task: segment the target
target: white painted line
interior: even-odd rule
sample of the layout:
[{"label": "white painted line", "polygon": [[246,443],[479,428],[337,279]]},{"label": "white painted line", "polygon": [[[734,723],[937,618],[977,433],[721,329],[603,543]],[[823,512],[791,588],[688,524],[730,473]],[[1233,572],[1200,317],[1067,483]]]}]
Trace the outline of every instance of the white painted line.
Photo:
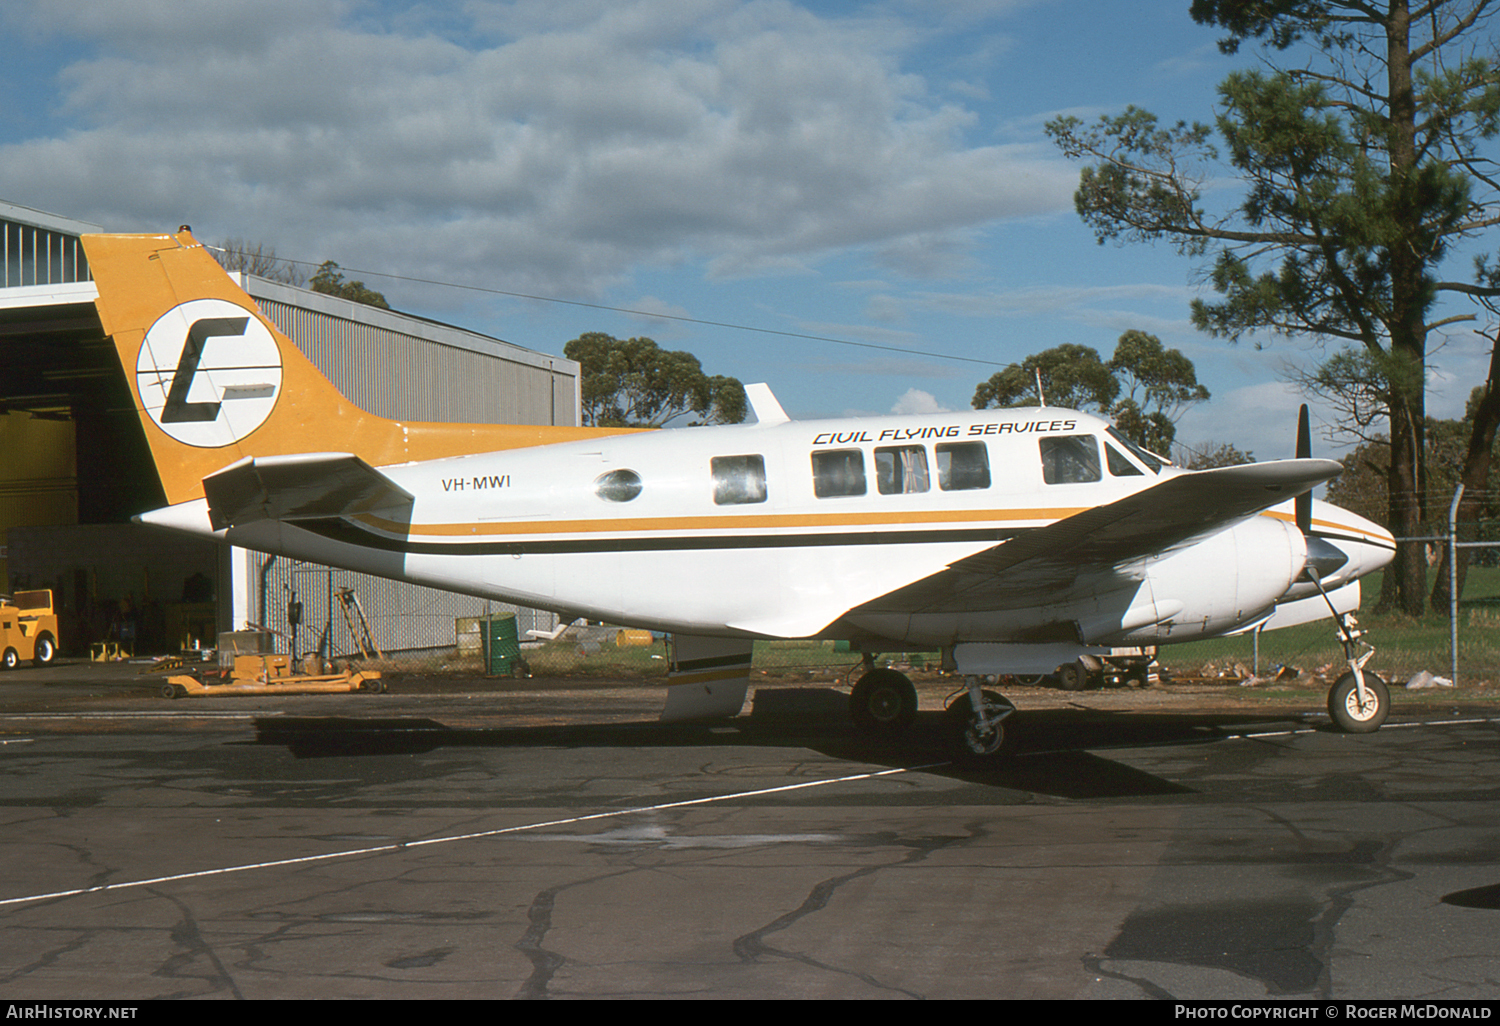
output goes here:
[{"label": "white painted line", "polygon": [[527,831],[617,817],[782,793],[798,790],[866,780],[949,765],[946,761],[910,767],[898,768],[717,796],[629,808],[489,830],[333,852],[295,858],[240,865],[5,899],[0,899],[0,906],[5,906],[197,879],[261,869],[300,865],[343,858],[384,853],[433,845],[480,839]]}]

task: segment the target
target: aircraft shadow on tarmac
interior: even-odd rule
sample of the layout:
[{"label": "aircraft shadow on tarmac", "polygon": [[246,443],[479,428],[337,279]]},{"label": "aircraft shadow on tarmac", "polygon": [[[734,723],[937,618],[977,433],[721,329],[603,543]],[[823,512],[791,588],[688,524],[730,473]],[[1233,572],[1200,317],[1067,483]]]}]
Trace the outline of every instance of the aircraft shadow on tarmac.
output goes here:
[{"label": "aircraft shadow on tarmac", "polygon": [[354,758],[422,754],[442,748],[483,748],[802,747],[838,759],[893,768],[923,766],[925,771],[977,784],[1075,799],[1191,794],[1194,789],[1112,760],[1098,752],[1143,746],[1207,745],[1241,733],[1290,727],[1288,716],[1256,716],[1203,713],[1114,713],[1072,709],[1054,709],[1025,712],[1012,733],[1013,756],[986,770],[970,770],[949,761],[942,713],[924,711],[906,733],[889,739],[860,734],[844,716],[801,717],[795,722],[749,716],[712,724],[664,724],[646,722],[455,728],[425,717],[267,717],[256,721],[257,744],[284,747],[297,758]]}]

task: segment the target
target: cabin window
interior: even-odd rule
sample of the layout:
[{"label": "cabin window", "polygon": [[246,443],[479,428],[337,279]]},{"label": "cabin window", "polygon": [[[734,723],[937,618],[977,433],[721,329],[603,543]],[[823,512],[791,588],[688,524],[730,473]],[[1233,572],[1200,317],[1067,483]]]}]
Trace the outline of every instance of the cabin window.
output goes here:
[{"label": "cabin window", "polygon": [[936,456],[940,489],[945,491],[986,489],[990,487],[991,481],[987,450],[984,442],[961,442],[957,443],[937,443]]},{"label": "cabin window", "polygon": [[924,446],[883,447],[875,449],[875,469],[879,494],[906,494],[926,492],[930,490],[930,484],[927,455]]},{"label": "cabin window", "polygon": [[1144,476],[1143,472],[1122,453],[1112,445],[1106,442],[1105,447],[1107,466],[1111,475],[1116,477],[1135,476]]},{"label": "cabin window", "polygon": [[738,455],[711,458],[711,468],[714,486],[714,500],[717,505],[750,504],[766,502],[767,494],[764,461],[761,455]]},{"label": "cabin window", "polygon": [[1097,440],[1091,435],[1045,436],[1039,439],[1044,481],[1048,484],[1061,484],[1099,482],[1102,478]]},{"label": "cabin window", "polygon": [[613,502],[627,502],[637,497],[642,489],[642,480],[634,470],[622,469],[608,472],[595,479],[595,492],[602,499]]},{"label": "cabin window", "polygon": [[866,482],[862,451],[858,449],[814,451],[811,455],[815,496],[820,497],[858,496],[866,494]]}]

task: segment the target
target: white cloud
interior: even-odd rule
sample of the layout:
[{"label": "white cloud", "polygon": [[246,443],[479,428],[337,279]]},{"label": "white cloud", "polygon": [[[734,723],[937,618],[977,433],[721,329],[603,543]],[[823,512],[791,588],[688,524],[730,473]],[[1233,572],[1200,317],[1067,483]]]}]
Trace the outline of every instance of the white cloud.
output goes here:
[{"label": "white cloud", "polygon": [[970,146],[962,140],[974,117],[901,67],[913,33],[883,15],[821,17],[781,0],[624,0],[471,5],[429,21],[372,8],[345,0],[190,0],[169,5],[137,0],[98,5],[44,0],[8,17],[34,34],[82,40],[86,53],[65,67],[58,83],[69,130],[0,146],[0,195],[129,231],[193,223],[209,242],[227,235],[266,241],[286,255],[336,259],[347,267],[401,267],[414,275],[554,294],[593,295],[642,266],[706,259],[715,275],[738,276],[812,265],[834,251],[862,248],[908,274],[946,272],[965,259],[973,229],[999,219],[1068,207],[1075,172],[1050,152],[1021,146]]},{"label": "white cloud", "polygon": [[898,398],[890,411],[894,414],[923,414],[951,412],[948,407],[944,406],[930,393],[914,388],[910,388]]}]

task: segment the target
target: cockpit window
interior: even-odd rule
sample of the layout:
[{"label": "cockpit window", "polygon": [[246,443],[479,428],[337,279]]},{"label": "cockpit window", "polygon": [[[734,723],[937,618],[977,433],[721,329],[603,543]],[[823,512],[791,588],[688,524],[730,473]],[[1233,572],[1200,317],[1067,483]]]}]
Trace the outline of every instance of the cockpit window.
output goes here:
[{"label": "cockpit window", "polygon": [[634,470],[622,469],[608,472],[595,479],[595,493],[602,499],[613,502],[627,502],[637,497],[642,489],[642,480]]},{"label": "cockpit window", "polygon": [[1106,442],[1105,447],[1107,467],[1111,475],[1116,477],[1135,476],[1144,476],[1142,471],[1112,444]]},{"label": "cockpit window", "polygon": [[1096,482],[1102,480],[1098,443],[1093,435],[1060,435],[1039,438],[1044,480],[1047,484],[1063,484]]},{"label": "cockpit window", "polygon": [[811,455],[815,494],[818,498],[865,495],[867,490],[862,450],[857,449],[815,451]]},{"label": "cockpit window", "polygon": [[940,488],[945,491],[986,489],[990,487],[991,480],[987,448],[983,442],[960,442],[956,443],[939,443],[935,446]]},{"label": "cockpit window", "polygon": [[761,455],[738,455],[711,458],[711,468],[714,486],[714,502],[719,505],[762,503],[766,501],[767,493],[764,460]]},{"label": "cockpit window", "polygon": [[1131,441],[1113,425],[1109,425],[1106,429],[1108,435],[1123,448],[1141,462],[1152,474],[1158,474],[1162,468],[1164,461],[1159,457]]},{"label": "cockpit window", "polygon": [[927,492],[930,488],[927,454],[924,446],[883,447],[875,449],[875,463],[878,491],[882,494],[907,494]]}]

